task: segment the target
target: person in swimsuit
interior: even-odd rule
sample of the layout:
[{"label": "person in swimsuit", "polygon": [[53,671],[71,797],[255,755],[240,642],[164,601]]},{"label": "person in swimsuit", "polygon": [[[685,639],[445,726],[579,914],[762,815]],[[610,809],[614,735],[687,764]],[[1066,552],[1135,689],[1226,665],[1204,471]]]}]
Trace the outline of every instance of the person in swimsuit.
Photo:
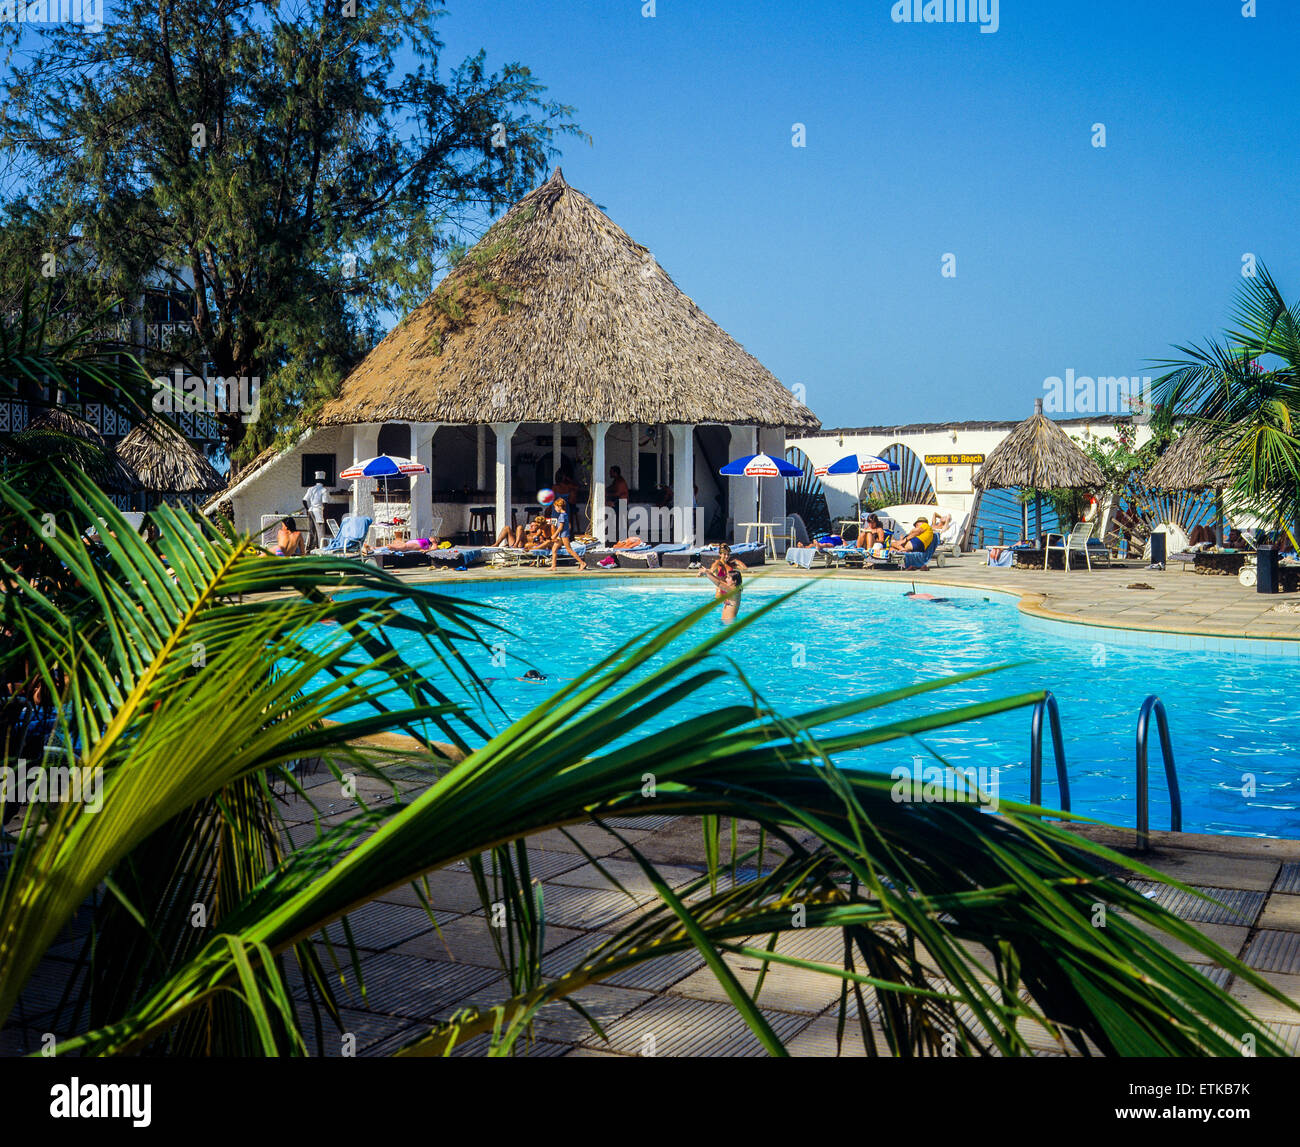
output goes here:
[{"label": "person in swimsuit", "polygon": [[699,576],[707,576],[716,586],[715,600],[725,599],[722,614],[722,622],[726,624],[734,620],[738,614],[740,606],[740,595],[743,579],[740,563],[732,561],[730,547],[723,543],[719,548],[719,557],[710,567],[699,571]]},{"label": "person in swimsuit", "polygon": [[[389,542],[385,548],[391,552],[425,552],[434,547],[434,540],[426,538],[418,538],[409,540],[395,539]],[[372,552],[371,547],[363,546],[363,553]]]},{"label": "person in swimsuit", "polygon": [[887,539],[886,532],[877,514],[869,513],[860,529],[858,543],[860,548],[869,548],[877,544],[884,545]]},{"label": "person in swimsuit", "polygon": [[557,497],[553,504],[553,531],[550,542],[552,556],[551,573],[557,570],[558,550],[562,547],[578,561],[580,570],[585,570],[589,568],[587,564],[573,548],[569,513],[565,499]]},{"label": "person in swimsuit", "polygon": [[302,556],[306,551],[304,540],[294,518],[284,518],[281,523],[277,535],[277,544],[275,552],[283,556]]}]

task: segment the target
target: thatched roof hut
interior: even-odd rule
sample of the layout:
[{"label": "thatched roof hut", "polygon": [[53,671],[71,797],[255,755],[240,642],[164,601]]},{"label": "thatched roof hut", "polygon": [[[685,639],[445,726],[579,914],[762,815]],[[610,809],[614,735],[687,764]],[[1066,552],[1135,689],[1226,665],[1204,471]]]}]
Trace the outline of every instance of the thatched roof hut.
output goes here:
[{"label": "thatched roof hut", "polygon": [[1173,491],[1190,491],[1222,487],[1228,483],[1228,477],[1214,447],[1207,428],[1202,425],[1187,427],[1167,449],[1147,474],[1147,484],[1151,489]]},{"label": "thatched roof hut", "polygon": [[131,431],[118,447],[118,453],[136,473],[138,487],[149,491],[173,494],[201,494],[214,492],[224,487],[224,480],[207,459],[171,427],[160,423],[142,423]]},{"label": "thatched roof hut", "polygon": [[560,170],[511,208],[440,284],[433,296],[407,316],[343,382],[339,395],[324,406],[317,425],[397,421],[472,424],[515,422],[682,424],[720,423],[811,430],[821,425],[814,415],[676,286],[646,248],[635,242],[588,198],[568,185]]},{"label": "thatched roof hut", "polygon": [[1104,486],[1105,478],[1097,464],[1058,426],[1042,415],[1041,398],[1035,402],[1035,413],[1019,425],[990,453],[974,478],[974,487],[981,491],[997,488],[1086,488]]},{"label": "thatched roof hut", "polygon": [[47,407],[34,416],[23,430],[14,435],[10,453],[16,457],[43,458],[65,456],[99,485],[109,492],[127,492],[136,486],[136,475],[91,423],[60,406]]}]

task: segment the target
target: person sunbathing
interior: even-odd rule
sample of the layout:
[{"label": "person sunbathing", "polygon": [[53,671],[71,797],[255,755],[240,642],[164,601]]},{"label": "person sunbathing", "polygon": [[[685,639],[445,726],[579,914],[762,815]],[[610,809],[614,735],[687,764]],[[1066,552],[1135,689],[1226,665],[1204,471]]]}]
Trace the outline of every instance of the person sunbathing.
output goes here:
[{"label": "person sunbathing", "polygon": [[614,549],[628,549],[641,547],[646,544],[639,536],[630,536],[612,544],[609,548]]},{"label": "person sunbathing", "polygon": [[361,551],[368,554],[378,549],[385,549],[390,552],[425,552],[435,547],[435,540],[427,538],[418,538],[414,539],[394,539],[382,547],[370,547],[364,544]]},{"label": "person sunbathing", "polygon": [[877,514],[870,513],[859,530],[858,543],[859,548],[869,549],[875,545],[885,545],[887,540],[887,532],[884,528]]},{"label": "person sunbathing", "polygon": [[550,548],[554,528],[554,524],[551,519],[539,515],[533,519],[525,529],[521,543],[522,548],[529,550],[540,550]]},{"label": "person sunbathing", "polygon": [[924,516],[915,520],[913,529],[904,537],[891,542],[889,548],[898,552],[919,552],[924,553],[929,547],[934,539],[934,531]]},{"label": "person sunbathing", "polygon": [[793,542],[786,549],[802,549],[806,548],[822,551],[838,548],[845,544],[843,537],[839,535],[825,534],[817,537],[805,543]]},{"label": "person sunbathing", "polygon": [[522,548],[524,544],[524,538],[528,527],[523,525],[517,526],[507,525],[502,527],[492,545],[497,546],[504,545],[513,548]]},{"label": "person sunbathing", "polygon": [[280,524],[277,534],[275,553],[282,556],[300,556],[306,553],[305,543],[294,519],[286,517]]}]

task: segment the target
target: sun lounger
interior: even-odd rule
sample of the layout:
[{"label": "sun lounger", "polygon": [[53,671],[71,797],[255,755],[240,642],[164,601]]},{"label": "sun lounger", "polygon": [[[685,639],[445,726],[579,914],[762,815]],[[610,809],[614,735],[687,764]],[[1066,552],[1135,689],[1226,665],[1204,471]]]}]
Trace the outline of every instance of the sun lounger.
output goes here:
[{"label": "sun lounger", "polygon": [[428,566],[431,560],[429,551],[390,550],[386,547],[374,547],[362,556],[362,561],[381,569],[398,569]]},{"label": "sun lounger", "polygon": [[612,553],[620,568],[637,569],[659,568],[666,565],[666,557],[670,555],[686,555],[692,548],[684,543],[661,543],[656,545],[613,550]]},{"label": "sun lounger", "polygon": [[323,546],[318,549],[315,553],[334,555],[359,555],[373,521],[369,517],[354,515],[344,515],[340,524],[339,531]]}]

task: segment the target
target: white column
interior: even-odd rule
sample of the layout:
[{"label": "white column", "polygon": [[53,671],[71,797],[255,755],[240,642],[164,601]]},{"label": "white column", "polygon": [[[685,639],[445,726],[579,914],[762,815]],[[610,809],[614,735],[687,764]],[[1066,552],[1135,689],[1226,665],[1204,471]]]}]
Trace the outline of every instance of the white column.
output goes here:
[{"label": "white column", "polygon": [[476,480],[475,491],[483,491],[486,486],[486,426],[480,423],[476,428]]},{"label": "white column", "polygon": [[598,423],[589,425],[593,445],[592,456],[592,476],[590,485],[591,497],[591,519],[589,530],[601,545],[608,540],[605,515],[606,503],[606,438],[610,423]]},{"label": "white column", "polygon": [[[780,523],[776,528],[777,532],[783,532],[784,522],[786,512],[785,481],[783,477],[778,476],[759,480],[763,483],[762,500],[762,521]],[[784,459],[786,442],[784,428],[765,428],[759,431],[759,451],[767,454],[776,459]]]},{"label": "white column", "polygon": [[411,519],[411,537],[429,537],[432,528],[433,508],[432,498],[434,455],[433,440],[442,423],[412,423],[411,428],[411,459],[428,467],[430,473],[410,475]]},{"label": "white column", "polygon": [[[378,436],[380,425],[373,423],[360,423],[353,426],[353,455],[352,464],[355,465],[378,454]],[[350,509],[352,513],[373,517],[373,483],[365,479],[353,480]],[[368,492],[364,495],[360,495],[363,490]]]},{"label": "white column", "polygon": [[690,425],[676,425],[671,428],[673,443],[673,470],[674,516],[681,532],[673,541],[693,544],[695,540],[695,519],[693,505],[694,465],[694,427]]},{"label": "white column", "polygon": [[510,524],[511,492],[511,441],[519,423],[491,423],[496,440],[495,463],[496,526],[498,533],[503,526]]},{"label": "white column", "polygon": [[639,447],[640,423],[633,423],[631,427],[631,453],[627,478],[630,489],[637,489],[640,483],[639,472]]},{"label": "white column", "polygon": [[[552,430],[552,474],[548,478],[553,478],[553,473],[561,468],[562,435],[562,426],[560,422],[554,422]],[[546,480],[546,485],[550,485],[550,481]]]},{"label": "white column", "polygon": [[[758,479],[745,477],[722,478],[728,485],[733,523],[758,520]],[[758,452],[757,429],[753,426],[729,426],[730,438],[729,461]],[[733,541],[741,541],[744,534],[737,528]]]}]

